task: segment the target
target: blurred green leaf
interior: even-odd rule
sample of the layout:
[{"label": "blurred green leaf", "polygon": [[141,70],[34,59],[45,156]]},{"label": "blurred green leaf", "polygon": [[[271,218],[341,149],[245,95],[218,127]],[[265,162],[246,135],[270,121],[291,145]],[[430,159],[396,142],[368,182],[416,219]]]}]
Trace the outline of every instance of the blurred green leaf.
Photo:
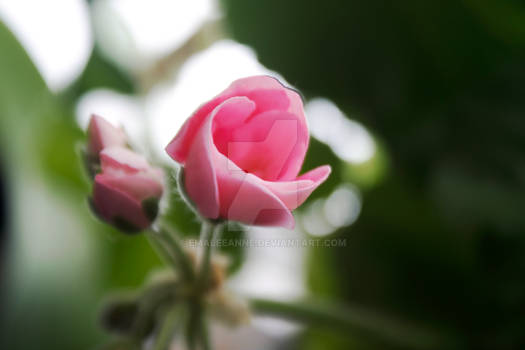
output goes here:
[{"label": "blurred green leaf", "polygon": [[0,349],[31,349],[35,347],[59,349],[88,348],[101,340],[101,332],[97,329],[96,316],[98,301],[101,295],[114,286],[135,286],[142,282],[145,275],[160,262],[144,239],[113,241],[107,232],[115,232],[109,225],[100,223],[90,215],[85,199],[88,193],[86,178],[82,173],[80,156],[76,153],[77,144],[84,139],[71,112],[75,101],[58,98],[50,92],[23,48],[5,25],[0,22],[0,130],[2,159],[5,163],[11,208],[11,227],[3,281],[2,318],[0,326]]},{"label": "blurred green leaf", "polygon": [[364,190],[370,189],[380,184],[388,175],[390,161],[384,147],[376,141],[376,150],[373,156],[368,160],[362,163],[355,164],[351,163],[343,163],[343,179],[353,184]]},{"label": "blurred green leaf", "polygon": [[354,305],[348,305],[316,300],[310,300],[291,302],[283,302],[260,299],[255,299],[250,301],[253,310],[261,315],[272,315],[309,325],[313,325],[346,335],[359,334],[370,340],[387,345],[398,346],[408,349],[458,349],[460,344],[451,334],[427,328],[425,325],[412,323],[375,312],[365,308]]},{"label": "blurred green leaf", "polygon": [[132,77],[101,54],[99,49],[96,45],[84,70],[80,76],[62,95],[64,101],[74,101],[88,91],[95,89],[111,89],[126,94],[133,94],[136,90]]},{"label": "blurred green leaf", "polygon": [[23,169],[28,170],[28,165],[33,164],[41,168],[52,180],[56,184],[78,187],[85,189],[80,167],[75,150],[75,144],[81,136],[79,130],[70,114],[61,106],[57,102],[38,73],[35,67],[9,30],[0,22],[0,44],[4,53],[0,58],[0,75],[2,79],[0,83],[0,117],[2,142],[5,142],[3,149],[7,154],[9,160],[18,160],[10,165],[18,170]]},{"label": "blurred green leaf", "polygon": [[468,0],[464,2],[475,12],[479,15],[480,19],[484,21],[489,28],[503,40],[522,45],[525,44],[525,4],[520,0],[508,0],[504,1],[498,0]]}]

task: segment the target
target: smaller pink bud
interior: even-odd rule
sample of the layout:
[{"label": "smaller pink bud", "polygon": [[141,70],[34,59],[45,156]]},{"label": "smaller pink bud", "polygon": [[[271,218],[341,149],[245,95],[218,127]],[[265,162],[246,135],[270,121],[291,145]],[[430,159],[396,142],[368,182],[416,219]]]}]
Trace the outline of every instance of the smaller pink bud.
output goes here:
[{"label": "smaller pink bud", "polygon": [[96,115],[92,115],[88,128],[88,153],[96,157],[104,148],[119,146],[124,147],[127,143],[126,135],[122,129],[114,126],[102,117]]},{"label": "smaller pink bud", "polygon": [[125,231],[134,232],[148,228],[157,215],[159,201],[163,192],[163,174],[161,169],[150,166],[144,157],[128,149],[120,147],[111,147],[103,150],[100,154],[102,172],[95,177],[92,202],[95,212],[104,220],[111,223]]},{"label": "smaller pink bud", "polygon": [[127,147],[127,137],[122,129],[114,126],[100,116],[93,115],[88,128],[88,144],[86,157],[88,169],[94,178],[93,194],[91,202],[94,212],[102,219],[127,232],[136,232],[148,228],[156,217],[158,210],[158,204],[163,192],[163,173],[161,169],[151,166],[145,158]]}]

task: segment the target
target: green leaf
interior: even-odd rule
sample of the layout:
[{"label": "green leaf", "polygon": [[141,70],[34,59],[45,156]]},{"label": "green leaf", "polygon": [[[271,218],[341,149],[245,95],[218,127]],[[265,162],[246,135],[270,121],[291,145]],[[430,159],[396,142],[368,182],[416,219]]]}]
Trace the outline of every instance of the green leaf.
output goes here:
[{"label": "green leaf", "polygon": [[136,90],[133,80],[130,76],[101,54],[99,49],[96,45],[83,72],[80,76],[62,95],[64,100],[75,100],[87,92],[94,89],[111,89],[126,94],[133,94]]},{"label": "green leaf", "polygon": [[[39,347],[61,350],[90,348],[101,340],[101,334],[96,326],[95,314],[101,293],[115,286],[132,286],[140,284],[152,267],[159,265],[159,260],[144,238],[133,238],[107,234],[117,230],[92,218],[85,203],[88,187],[77,152],[77,144],[84,138],[75,121],[72,107],[75,101],[60,99],[50,92],[27,54],[7,27],[0,21],[0,142],[3,166],[9,188],[10,222],[9,252],[6,256],[5,295],[9,296],[9,305],[4,305],[2,321],[0,325],[0,349],[33,349],[37,343]],[[68,336],[56,337],[57,329]],[[48,321],[51,314],[54,322]]]}]

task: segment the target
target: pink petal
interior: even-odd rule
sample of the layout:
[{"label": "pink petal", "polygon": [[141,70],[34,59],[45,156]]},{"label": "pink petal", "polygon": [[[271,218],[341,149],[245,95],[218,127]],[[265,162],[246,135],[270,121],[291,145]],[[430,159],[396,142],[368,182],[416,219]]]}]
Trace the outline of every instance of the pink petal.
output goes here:
[{"label": "pink petal", "polygon": [[157,178],[153,177],[148,173],[139,172],[135,174],[125,174],[119,175],[103,173],[96,176],[98,179],[114,189],[124,192],[134,199],[140,202],[149,198],[160,198],[163,191],[163,187],[161,182],[159,182]]},{"label": "pink petal", "polygon": [[191,145],[203,123],[205,119],[215,107],[229,97],[221,94],[197,109],[192,116],[188,118],[171,142],[167,145],[165,149],[169,156],[179,163],[184,164],[189,153]]},{"label": "pink petal", "polygon": [[259,183],[256,176],[244,172],[217,150],[212,138],[214,120],[243,120],[253,109],[253,103],[245,97],[234,97],[220,104],[209,116],[196,135],[185,165],[186,179],[185,185],[189,196],[195,203],[199,211],[203,216],[213,218],[221,217],[250,224],[276,226],[293,227],[294,223],[293,217],[284,204],[274,194]]},{"label": "pink petal", "polygon": [[323,165],[311,170],[308,172],[298,177],[297,180],[311,180],[311,181],[319,183],[319,184],[323,182],[327,179],[331,172],[331,167],[328,165]]},{"label": "pink petal", "polygon": [[233,97],[220,104],[208,117],[208,118],[198,131],[192,144],[187,157],[185,167],[185,187],[188,194],[195,204],[202,215],[208,218],[217,218],[219,215],[219,199],[216,176],[214,167],[212,163],[211,150],[209,149],[213,146],[212,133],[212,120],[216,115],[225,122],[232,120],[241,120],[247,117],[252,112],[254,107],[253,102],[244,97]]},{"label": "pink petal", "polygon": [[220,150],[228,150],[228,143],[231,142],[232,136],[236,129],[242,127],[253,112],[256,107],[254,102],[245,97],[235,97],[234,99],[242,99],[244,103],[226,104],[221,108],[227,108],[232,111],[224,111],[215,116],[212,125],[213,141]]},{"label": "pink petal", "polygon": [[142,170],[147,170],[151,168],[146,159],[141,155],[127,148],[119,147],[110,147],[104,149],[100,154],[102,170],[105,172],[112,170],[118,170],[126,172],[136,172]]},{"label": "pink petal", "polygon": [[[231,84],[230,88],[235,90],[236,93],[245,95],[259,104],[259,100],[263,106],[266,102],[274,104],[275,108],[264,108],[264,110],[270,110],[275,109],[287,111],[294,114],[304,116],[302,98],[296,91],[285,86],[276,78],[266,75],[259,76],[255,76],[239,79]],[[259,98],[252,98],[253,96],[258,94],[257,90],[267,91],[271,90],[284,92],[289,101],[285,101],[281,96],[277,97],[280,101],[270,101],[267,99],[271,96],[264,96],[264,93],[259,95]],[[250,96],[250,92],[255,95]],[[276,100],[276,95],[272,97]]]},{"label": "pink petal", "polygon": [[101,216],[110,223],[118,217],[125,220],[139,228],[144,228],[149,227],[150,223],[144,212],[142,206],[142,202],[134,198],[127,192],[114,186],[114,184],[110,176],[98,174],[95,178],[95,182],[93,192],[93,202],[97,212]]},{"label": "pink petal", "polygon": [[285,91],[282,87],[281,89],[274,89],[256,90],[244,92],[241,96],[245,96],[256,103],[256,109],[253,113],[258,114],[266,111],[277,110],[282,111],[286,111],[290,105],[290,102]]},{"label": "pink petal", "polygon": [[273,193],[291,210],[295,209],[302,204],[315,189],[326,180],[331,172],[331,166],[325,165],[314,169],[304,174],[295,180],[293,181],[282,181],[276,182],[264,181],[264,186],[270,190]]},{"label": "pink petal", "polygon": [[301,164],[305,154],[308,141],[308,132],[302,122],[293,114],[286,112],[273,110],[258,114],[247,119],[244,123],[221,134],[215,133],[214,138],[215,143],[220,152],[237,164],[240,168],[261,178],[269,181],[278,180],[282,173],[290,172],[294,174],[294,179],[299,169],[288,169],[291,163]]},{"label": "pink petal", "polygon": [[[294,90],[286,87],[277,79],[270,76],[254,76],[235,81],[232,85],[239,92],[245,92],[248,97],[257,103],[258,110],[254,113],[259,113],[262,111],[275,109],[285,111],[295,115],[298,122],[297,130],[298,130],[297,144],[288,154],[288,159],[282,167],[282,171],[278,174],[277,179],[282,180],[292,180],[296,178],[302,166],[308,145],[309,141],[309,134],[301,96]],[[246,92],[253,86],[257,86],[257,88],[263,91],[278,91],[286,94],[287,99],[287,103],[279,102],[285,96],[279,96],[275,95],[266,97],[261,96],[256,97]],[[265,99],[273,99],[274,105],[261,109],[259,104],[265,105]],[[253,94],[262,94],[258,91],[254,91]]]},{"label": "pink petal", "polygon": [[293,216],[281,200],[270,191],[260,184],[260,180],[255,176],[251,174],[241,173],[231,173],[219,171],[218,178],[221,208],[221,217],[251,225],[270,226],[278,226],[292,229],[295,224]]},{"label": "pink petal", "polygon": [[127,143],[125,134],[123,130],[114,126],[102,117],[96,115],[92,115],[88,128],[88,135],[89,141],[88,148],[91,153],[96,155],[105,148],[109,147],[118,146],[124,147]]},{"label": "pink petal", "polygon": [[[191,145],[199,129],[208,115],[214,108],[227,99],[234,96],[245,96],[256,103],[256,113],[274,109],[283,110],[287,110],[299,116],[306,127],[301,98],[295,91],[286,88],[275,79],[269,76],[255,76],[237,80],[231,84],[228,88],[210,101],[198,108],[196,112],[187,120],[174,138],[166,148],[167,153],[175,160],[180,163],[184,164],[188,155]],[[291,175],[287,173],[282,175],[289,178]],[[293,173],[295,167],[289,172]]]}]

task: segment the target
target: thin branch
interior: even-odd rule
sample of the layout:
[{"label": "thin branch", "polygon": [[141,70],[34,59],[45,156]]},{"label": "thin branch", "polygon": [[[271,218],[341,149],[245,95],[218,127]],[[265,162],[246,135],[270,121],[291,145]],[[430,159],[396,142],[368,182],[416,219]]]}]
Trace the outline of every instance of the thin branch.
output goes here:
[{"label": "thin branch", "polygon": [[250,302],[253,309],[258,314],[272,315],[299,322],[341,331],[346,334],[354,334],[359,333],[392,344],[400,345],[406,348],[415,349],[454,349],[461,348],[459,342],[449,334],[431,331],[418,326],[383,316],[358,308],[319,302],[299,302],[289,303],[259,299],[255,299]]},{"label": "thin branch", "polygon": [[187,281],[192,281],[195,277],[192,263],[181,242],[170,232],[166,229],[160,226],[158,226],[148,234],[150,241],[154,247],[165,259],[169,259],[170,265],[178,272],[179,272],[182,278]]},{"label": "thin branch", "polygon": [[183,316],[183,309],[180,305],[176,305],[169,309],[166,313],[162,321],[162,324],[156,337],[154,346],[152,350],[166,350],[170,349],[171,344],[173,341],[174,335],[177,329],[177,328],[181,327],[181,323]]}]

